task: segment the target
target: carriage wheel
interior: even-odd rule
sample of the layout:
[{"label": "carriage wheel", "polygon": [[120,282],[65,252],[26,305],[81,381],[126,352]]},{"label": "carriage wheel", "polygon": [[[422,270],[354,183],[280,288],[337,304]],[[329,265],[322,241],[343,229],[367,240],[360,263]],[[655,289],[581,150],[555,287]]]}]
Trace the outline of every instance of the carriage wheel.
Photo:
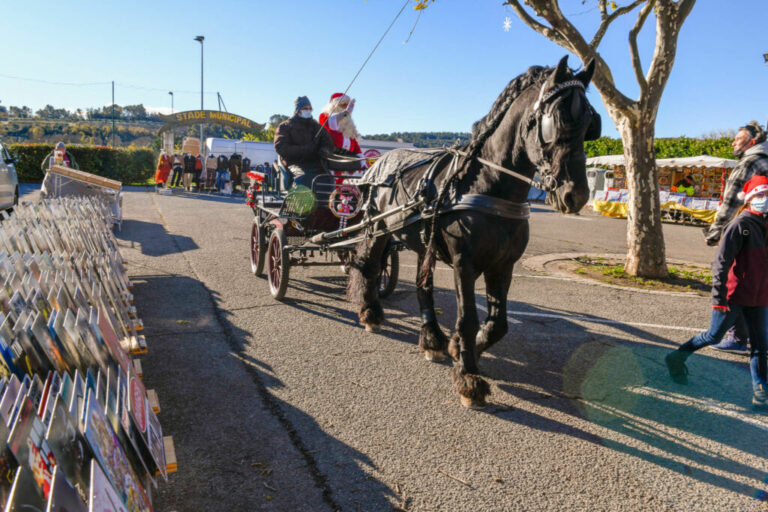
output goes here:
[{"label": "carriage wheel", "polygon": [[386,250],[379,277],[379,297],[382,299],[386,298],[394,292],[399,276],[399,253],[395,247],[391,246]]},{"label": "carriage wheel", "polygon": [[281,300],[285,295],[289,278],[290,259],[288,252],[285,248],[286,242],[286,236],[282,228],[278,228],[273,231],[269,241],[267,252],[267,267],[270,292],[274,299]]},{"label": "carriage wheel", "polygon": [[256,277],[261,276],[263,272],[267,247],[263,230],[259,223],[259,218],[257,217],[253,220],[250,244],[250,256],[251,270]]}]

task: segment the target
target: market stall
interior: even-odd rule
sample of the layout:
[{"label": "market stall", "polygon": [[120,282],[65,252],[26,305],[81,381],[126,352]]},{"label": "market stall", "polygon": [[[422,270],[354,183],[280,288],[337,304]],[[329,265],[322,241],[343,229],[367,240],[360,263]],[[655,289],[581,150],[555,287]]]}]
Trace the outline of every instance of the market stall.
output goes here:
[{"label": "market stall", "polygon": [[[693,157],[657,159],[659,192],[663,219],[677,222],[712,223],[719,205],[724,184],[731,171],[739,161],[705,155]],[[604,177],[604,189],[595,191],[592,208],[608,216],[627,217],[629,195],[626,184],[624,155],[608,155],[587,159],[587,165],[608,167]]]}]

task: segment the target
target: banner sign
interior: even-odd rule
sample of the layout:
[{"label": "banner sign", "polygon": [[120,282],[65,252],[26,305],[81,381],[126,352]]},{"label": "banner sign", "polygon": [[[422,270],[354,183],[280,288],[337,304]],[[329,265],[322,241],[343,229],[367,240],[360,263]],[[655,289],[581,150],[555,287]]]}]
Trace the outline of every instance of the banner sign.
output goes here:
[{"label": "banner sign", "polygon": [[177,128],[177,127],[194,125],[199,124],[216,124],[225,125],[247,131],[256,132],[263,130],[265,124],[260,124],[246,118],[230,113],[218,111],[206,110],[192,110],[161,116],[166,124],[160,128],[159,133]]}]

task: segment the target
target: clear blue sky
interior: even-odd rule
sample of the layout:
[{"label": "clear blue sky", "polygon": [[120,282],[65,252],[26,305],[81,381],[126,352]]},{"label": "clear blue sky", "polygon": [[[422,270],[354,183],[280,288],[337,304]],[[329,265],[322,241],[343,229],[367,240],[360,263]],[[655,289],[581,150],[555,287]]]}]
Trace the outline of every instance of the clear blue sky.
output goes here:
[{"label": "clear blue sky", "polygon": [[[3,0],[0,6],[2,25],[0,32],[0,100],[3,105],[27,105],[36,110],[48,103],[68,109],[98,107],[111,103],[110,81],[116,81],[116,103],[170,109],[169,91],[174,90],[176,111],[200,107],[200,44],[192,39],[199,34],[205,35],[205,108],[216,108],[216,90],[222,94],[228,110],[262,123],[275,113],[291,113],[295,96],[309,95],[317,114],[333,92],[343,90],[401,7],[402,0],[339,0],[145,1],[111,2],[84,0],[70,2]],[[404,44],[418,16],[409,4],[349,92],[358,99],[355,120],[362,133],[387,133],[395,131],[469,131],[472,123],[486,114],[499,92],[530,65],[554,65],[565,51],[525,26],[501,0],[438,0],[422,13],[408,44]],[[657,136],[700,135],[736,127],[754,118],[764,123],[768,114],[768,68],[761,55],[768,52],[766,0],[698,0],[681,33],[675,67],[666,89],[657,122]],[[629,61],[626,34],[635,17],[614,24],[599,50],[612,68],[620,90],[634,99],[637,88]],[[595,0],[561,0],[562,10],[591,37],[598,20]],[[639,40],[646,67],[653,49],[655,19],[651,15]],[[594,89],[589,96],[603,114],[604,135],[618,135]],[[60,85],[13,79],[8,75],[52,82],[103,83],[98,85]],[[506,16],[513,20],[510,32],[502,30]],[[579,61],[571,55],[570,64],[575,67]]]}]

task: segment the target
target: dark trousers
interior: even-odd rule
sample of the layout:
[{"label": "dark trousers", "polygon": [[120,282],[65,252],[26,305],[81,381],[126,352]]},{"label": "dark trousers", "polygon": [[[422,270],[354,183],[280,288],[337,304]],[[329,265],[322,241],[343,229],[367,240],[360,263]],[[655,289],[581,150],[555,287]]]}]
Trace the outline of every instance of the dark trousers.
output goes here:
[{"label": "dark trousers", "polygon": [[686,354],[686,357],[695,351],[706,346],[718,343],[726,333],[741,317],[745,322],[749,335],[750,351],[750,370],[753,386],[768,384],[768,307],[760,306],[751,307],[729,304],[730,312],[721,312],[713,309],[709,329],[705,332],[695,336],[679,347],[679,351]]},{"label": "dark trousers", "polygon": [[311,190],[314,178],[320,175],[327,175],[328,173],[321,168],[303,168],[297,165],[291,165],[288,169],[293,178],[293,186],[305,186]]},{"label": "dark trousers", "polygon": [[172,176],[170,181],[169,182],[170,186],[178,186],[181,184],[182,172],[183,171],[182,167],[174,167],[172,171]]},{"label": "dark trousers", "polygon": [[747,325],[744,316],[740,315],[736,320],[736,322],[732,328],[727,331],[725,338],[731,338],[740,345],[747,346],[748,338],[749,334]]}]

